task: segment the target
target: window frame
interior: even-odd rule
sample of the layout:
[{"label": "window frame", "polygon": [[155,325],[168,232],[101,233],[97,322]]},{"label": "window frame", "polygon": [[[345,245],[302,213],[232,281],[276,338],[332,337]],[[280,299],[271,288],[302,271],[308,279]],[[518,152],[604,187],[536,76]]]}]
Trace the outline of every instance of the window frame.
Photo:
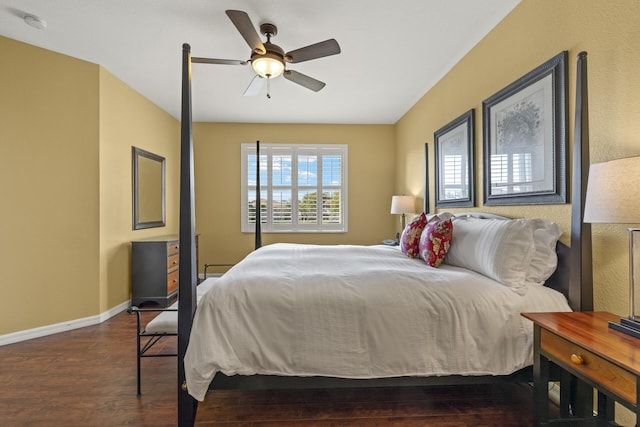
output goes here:
[{"label": "window frame", "polygon": [[[266,215],[266,222],[264,211],[262,215],[261,231],[265,233],[346,233],[348,229],[348,181],[348,144],[294,144],[260,143],[261,171],[265,168],[264,162],[266,157],[266,172],[261,173],[261,195],[266,195],[267,202]],[[314,187],[300,185],[298,177],[298,158],[301,155],[317,156],[317,173],[316,196],[327,191],[340,191],[341,197],[340,223],[322,223],[323,213],[321,202],[317,208],[317,217],[318,221],[314,224],[298,224],[298,211],[299,193],[301,188],[308,190]],[[249,223],[249,193],[256,190],[254,185],[249,184],[249,157],[256,154],[256,143],[242,143],[241,148],[241,233],[255,233],[255,223]],[[292,203],[291,212],[291,223],[273,223],[273,199],[274,189],[290,190]],[[291,185],[274,185],[272,180],[273,174],[273,155],[291,155]],[[323,155],[337,155],[341,156],[340,185],[323,184],[322,176]]]}]

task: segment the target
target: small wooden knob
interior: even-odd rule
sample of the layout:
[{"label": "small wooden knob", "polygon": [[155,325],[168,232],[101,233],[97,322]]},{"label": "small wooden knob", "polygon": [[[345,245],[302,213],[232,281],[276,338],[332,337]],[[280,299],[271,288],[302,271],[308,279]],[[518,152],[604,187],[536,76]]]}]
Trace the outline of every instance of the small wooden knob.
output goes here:
[{"label": "small wooden knob", "polygon": [[571,354],[571,356],[570,358],[572,363],[576,365],[580,365],[584,364],[584,360],[582,357],[582,356],[575,354]]}]

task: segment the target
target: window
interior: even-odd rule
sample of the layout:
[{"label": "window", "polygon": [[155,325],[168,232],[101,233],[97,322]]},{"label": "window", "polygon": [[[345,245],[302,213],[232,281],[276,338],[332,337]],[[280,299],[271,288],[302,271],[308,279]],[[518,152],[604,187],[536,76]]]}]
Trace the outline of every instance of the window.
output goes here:
[{"label": "window", "polygon": [[469,191],[467,183],[468,169],[469,162],[465,153],[460,154],[445,154],[443,159],[444,165],[444,173],[441,193],[444,194],[444,200],[450,200],[461,199],[468,197]]},{"label": "window", "polygon": [[496,154],[491,156],[491,169],[492,173],[491,178],[492,194],[508,194],[516,192],[526,192],[533,191],[532,157],[532,153],[511,153],[509,154]]},{"label": "window", "polygon": [[253,232],[255,228],[256,214],[256,200],[260,200],[262,231],[267,232],[347,232],[347,145],[304,145],[260,144],[260,198],[256,197],[256,144],[242,144],[242,232]]}]

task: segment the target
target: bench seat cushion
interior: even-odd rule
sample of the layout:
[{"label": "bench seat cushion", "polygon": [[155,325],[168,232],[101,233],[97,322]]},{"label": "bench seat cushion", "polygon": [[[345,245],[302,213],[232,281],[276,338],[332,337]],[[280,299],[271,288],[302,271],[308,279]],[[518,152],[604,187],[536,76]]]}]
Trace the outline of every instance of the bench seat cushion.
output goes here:
[{"label": "bench seat cushion", "polygon": [[[162,311],[147,324],[144,330],[144,334],[177,334],[178,312],[177,314],[178,305],[177,301],[168,308],[173,309],[177,311]],[[209,278],[196,287],[197,295],[197,302],[199,302],[202,297],[211,287],[217,278]]]}]

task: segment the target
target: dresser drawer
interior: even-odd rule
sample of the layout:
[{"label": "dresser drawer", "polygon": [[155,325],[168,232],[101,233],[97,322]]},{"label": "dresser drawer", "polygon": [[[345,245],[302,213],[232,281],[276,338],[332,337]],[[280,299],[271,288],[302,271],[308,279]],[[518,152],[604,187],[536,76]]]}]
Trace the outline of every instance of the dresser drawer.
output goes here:
[{"label": "dresser drawer", "polygon": [[590,379],[596,383],[604,385],[612,392],[632,404],[636,404],[636,377],[631,373],[587,350],[566,340],[555,334],[544,329],[541,329],[541,350],[552,356],[558,361],[564,363],[569,369]]},{"label": "dresser drawer", "polygon": [[177,241],[172,241],[167,243],[167,252],[169,256],[180,253],[179,252],[179,242]]},{"label": "dresser drawer", "polygon": [[167,293],[168,295],[173,293],[173,292],[177,291],[178,287],[179,275],[179,271],[177,270],[173,272],[172,272],[167,275]]},{"label": "dresser drawer", "polygon": [[171,272],[175,270],[179,267],[179,255],[172,255],[167,258],[167,272]]}]

